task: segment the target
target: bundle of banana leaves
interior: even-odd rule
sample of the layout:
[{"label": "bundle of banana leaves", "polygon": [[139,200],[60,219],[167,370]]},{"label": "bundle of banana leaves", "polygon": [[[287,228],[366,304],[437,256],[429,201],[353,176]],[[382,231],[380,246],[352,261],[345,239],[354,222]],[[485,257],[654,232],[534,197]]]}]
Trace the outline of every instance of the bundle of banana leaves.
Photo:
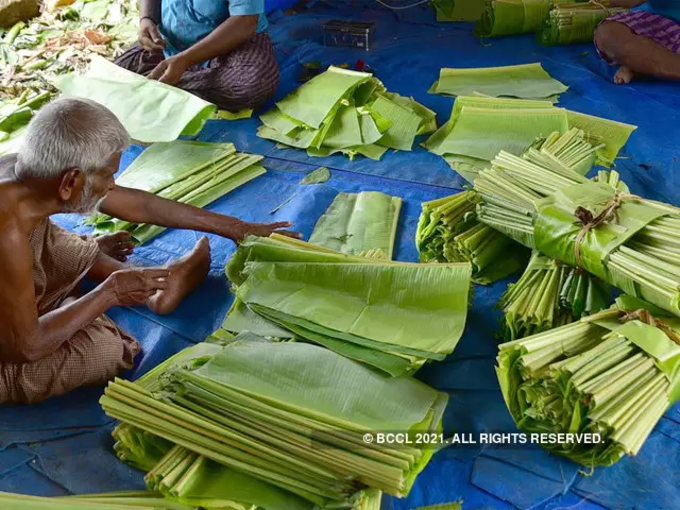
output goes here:
[{"label": "bundle of banana leaves", "polygon": [[563,45],[589,42],[593,40],[595,30],[602,21],[616,13],[627,12],[625,8],[610,8],[602,5],[584,4],[566,4],[553,6],[537,34],[537,40],[544,45]]},{"label": "bundle of banana leaves", "polygon": [[560,94],[567,91],[568,87],[550,76],[543,68],[540,63],[486,68],[441,68],[439,78],[429,90],[430,93],[453,96],[466,96],[475,94],[486,97],[508,97],[558,102]]},{"label": "bundle of banana leaves", "polygon": [[357,154],[378,160],[390,148],[398,150],[411,151],[416,135],[430,133],[436,129],[435,113],[414,100],[387,92],[382,83],[370,74],[330,66],[327,71],[313,78],[277,104],[275,108],[260,117],[264,125],[258,129],[258,136],[276,141],[285,146],[304,149],[312,156],[327,156],[340,151],[352,158]]},{"label": "bundle of banana leaves", "polygon": [[503,278],[525,267],[529,254],[528,250],[494,229],[477,221],[475,217],[474,191],[467,191],[428,202],[422,203],[422,210],[416,233],[416,245],[420,254],[420,262],[434,262],[448,263],[455,262],[470,262],[472,266],[472,279],[475,283],[488,284]]},{"label": "bundle of banana leaves", "polygon": [[506,404],[519,429],[532,434],[546,434],[537,437],[546,449],[569,458],[586,466],[611,465],[626,455],[636,455],[662,415],[680,397],[680,320],[636,298],[623,295],[612,309],[586,317],[577,322],[526,338],[499,345],[496,370]]},{"label": "bundle of banana leaves", "polygon": [[339,193],[329,207],[319,219],[309,239],[310,243],[328,248],[345,254],[392,260],[397,227],[403,199],[372,191],[366,191],[359,193]]},{"label": "bundle of banana leaves", "polygon": [[[620,150],[637,127],[554,107],[550,101],[470,96],[459,96],[455,101],[450,120],[440,127],[423,145],[430,151],[443,157],[452,168],[470,182],[474,181],[480,171],[488,167],[491,161],[501,150],[519,156],[536,144],[536,140],[544,140],[547,134],[556,132],[558,137],[575,128],[579,130],[584,141],[596,147],[594,163],[611,167]],[[568,152],[561,155],[574,159]]]},{"label": "bundle of banana leaves", "polygon": [[[347,255],[301,241],[275,235],[268,238],[249,237],[242,243],[227,265],[227,275],[233,285],[237,300],[231,310],[243,318],[244,307],[250,312],[303,340],[322,345],[336,352],[395,376],[413,373],[428,361],[443,359],[453,351],[463,332],[467,313],[471,268],[468,263],[423,265]],[[240,325],[251,331],[261,331],[267,325],[244,326],[244,320],[239,320]],[[266,336],[279,337],[275,330]]]},{"label": "bundle of banana leaves", "polygon": [[294,342],[274,343],[238,336],[224,345],[209,343],[194,346],[155,370],[142,384],[118,380],[109,384],[100,402],[107,414],[124,422],[120,427],[133,427],[173,444],[147,474],[147,484],[171,500],[204,506],[221,498],[250,503],[269,510],[328,508],[376,509],[380,489],[397,496],[404,496],[434,453],[416,446],[397,449],[363,442],[364,432],[380,430],[439,431],[447,397],[411,378],[390,378],[318,346]]},{"label": "bundle of banana leaves", "polygon": [[[238,153],[232,143],[214,143],[187,141],[176,141],[169,143],[156,143],[147,148],[116,180],[116,185],[143,190],[164,198],[199,207],[204,207],[238,187],[265,173],[265,169],[257,164],[263,156]],[[141,244],[150,240],[166,229],[154,225],[131,223],[98,212],[84,223],[95,227],[94,235],[106,234],[124,230],[130,232],[136,242]]]},{"label": "bundle of banana leaves", "polygon": [[502,151],[494,160],[491,168],[481,171],[473,186],[481,201],[477,209],[478,220],[502,232],[524,245],[574,267],[578,267],[634,296],[641,298],[675,314],[680,315],[680,266],[677,255],[680,251],[680,211],[673,206],[644,199],[630,193],[613,172],[604,179],[592,182],[581,175],[537,160],[524,159]]},{"label": "bundle of banana leaves", "polygon": [[610,286],[580,269],[570,267],[558,261],[534,252],[524,273],[516,283],[510,285],[498,302],[503,314],[503,335],[507,341],[532,335],[570,323],[582,317],[599,311],[609,306],[611,293]]},{"label": "bundle of banana leaves", "polygon": [[[75,496],[49,497],[29,496],[29,495],[0,492],[0,507],[15,510],[125,510],[198,510],[196,506],[189,506],[167,500],[159,493],[144,491],[126,491]],[[249,506],[238,506],[234,505],[227,507],[234,510],[256,510]],[[205,510],[218,510],[209,508]],[[218,508],[226,508],[222,506]]]},{"label": "bundle of banana leaves", "polygon": [[533,33],[540,29],[552,6],[579,2],[584,0],[486,0],[485,9],[477,25],[475,33],[478,37],[490,37]]},{"label": "bundle of banana leaves", "polygon": [[15,100],[0,101],[0,156],[13,152],[18,151],[23,133],[35,112],[51,99],[51,94],[48,92],[37,93],[31,94],[30,90],[26,90]]},{"label": "bundle of banana leaves", "polygon": [[57,91],[52,84],[56,76],[85,69],[92,55],[100,55],[112,60],[117,57],[137,40],[137,27],[139,15],[137,2],[133,0],[60,1],[53,9],[45,8],[40,16],[27,22],[20,22],[7,32],[0,41],[0,99],[11,99],[19,97],[25,90],[40,90]]}]

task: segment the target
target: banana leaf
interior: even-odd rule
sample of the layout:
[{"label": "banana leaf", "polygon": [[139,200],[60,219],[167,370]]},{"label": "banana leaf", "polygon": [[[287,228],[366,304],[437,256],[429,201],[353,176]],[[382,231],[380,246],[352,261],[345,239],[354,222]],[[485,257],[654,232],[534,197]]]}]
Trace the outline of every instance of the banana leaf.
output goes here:
[{"label": "banana leaf", "polygon": [[362,192],[357,194],[339,193],[331,205],[319,219],[310,237],[309,242],[351,255],[361,255],[373,250],[381,254],[381,258],[392,259],[393,251],[402,199],[397,197],[391,197],[379,192]]},{"label": "banana leaf", "polygon": [[320,167],[306,175],[298,184],[303,185],[311,185],[324,183],[328,181],[331,177],[331,173],[329,169],[325,167]]},{"label": "banana leaf", "polygon": [[194,136],[198,134],[207,120],[213,117],[218,108],[192,94],[175,87],[151,80],[121,68],[103,58],[93,57],[89,71],[81,75],[73,73],[55,78],[54,85],[66,95],[84,97],[98,102],[110,109],[118,118],[128,131],[132,139],[142,142],[167,142],[175,140],[181,135]]},{"label": "banana leaf", "polygon": [[161,495],[147,492],[98,494],[94,497],[89,496],[67,497],[42,497],[0,492],[0,505],[4,508],[15,510],[121,510],[129,509],[148,510],[196,510],[195,506],[189,506],[165,500]]},{"label": "banana leaf", "polygon": [[605,19],[616,14],[629,11],[627,9],[610,7],[608,1],[598,5],[581,3],[574,4],[558,5],[553,6],[537,34],[537,41],[544,45],[561,45],[591,42],[594,38],[595,28]]},{"label": "banana leaf", "polygon": [[608,167],[612,166],[619,152],[627,142],[632,133],[637,129],[637,126],[575,112],[569,111],[568,114],[569,127],[580,129],[584,131],[586,138],[592,145],[598,146],[605,145],[597,151],[596,164]]},{"label": "banana leaf", "polygon": [[430,91],[433,93],[454,96],[467,96],[476,92],[492,97],[512,97],[524,99],[544,99],[567,91],[568,87],[550,76],[542,67],[540,63],[527,64],[501,67],[460,69],[441,68],[439,80],[434,83]]},{"label": "banana leaf", "polygon": [[436,18],[438,22],[451,22],[478,21],[483,13],[485,5],[485,0],[434,0],[431,4],[436,12]]}]

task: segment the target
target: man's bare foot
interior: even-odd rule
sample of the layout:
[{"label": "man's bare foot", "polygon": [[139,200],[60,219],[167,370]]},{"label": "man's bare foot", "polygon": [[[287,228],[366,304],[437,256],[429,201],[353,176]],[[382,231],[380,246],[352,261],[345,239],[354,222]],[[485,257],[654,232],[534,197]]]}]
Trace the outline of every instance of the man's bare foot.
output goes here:
[{"label": "man's bare foot", "polygon": [[172,313],[184,298],[188,294],[204,281],[210,269],[210,246],[207,237],[202,237],[191,252],[164,267],[171,272],[168,278],[169,286],[166,290],[159,291],[148,300],[147,305],[150,310],[159,315],[166,315]]},{"label": "man's bare foot", "polygon": [[95,239],[99,246],[101,252],[121,262],[125,262],[128,256],[132,255],[134,248],[134,244],[131,239],[130,232],[122,231],[111,234],[100,236]]},{"label": "man's bare foot", "polygon": [[618,85],[619,84],[626,84],[630,83],[633,78],[634,78],[635,74],[632,70],[625,66],[621,66],[615,74],[614,79],[614,83]]}]

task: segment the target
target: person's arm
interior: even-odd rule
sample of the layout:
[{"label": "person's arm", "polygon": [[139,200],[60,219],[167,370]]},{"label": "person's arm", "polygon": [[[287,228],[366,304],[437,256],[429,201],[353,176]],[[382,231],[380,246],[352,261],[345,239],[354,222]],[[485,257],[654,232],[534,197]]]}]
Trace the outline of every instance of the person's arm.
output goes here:
[{"label": "person's arm", "polygon": [[112,306],[127,304],[144,304],[150,295],[168,286],[165,280],[169,272],[165,270],[123,270],[109,275],[102,284],[81,298],[42,316],[38,316],[33,278],[33,256],[28,240],[15,226],[2,225],[0,239],[0,325],[0,361],[21,363],[34,361],[50,355],[77,332],[88,325]]},{"label": "person's arm", "polygon": [[232,15],[207,36],[186,50],[161,62],[149,75],[149,79],[155,79],[161,82],[173,85],[177,83],[183,74],[190,66],[200,64],[221,55],[227,54],[247,41],[256,31],[258,23],[259,15],[255,14],[248,15]]},{"label": "person's arm", "polygon": [[216,234],[234,241],[238,243],[248,235],[268,236],[274,232],[293,237],[301,237],[295,233],[279,230],[290,226],[290,222],[281,222],[266,224],[245,222],[236,218],[215,213],[199,208],[162,198],[147,192],[130,188],[116,186],[105,198],[100,209],[104,213],[116,218],[133,223],[147,223],[164,227],[186,229]]},{"label": "person's arm", "polygon": [[610,0],[610,7],[626,8],[630,9],[644,4],[648,0]]}]

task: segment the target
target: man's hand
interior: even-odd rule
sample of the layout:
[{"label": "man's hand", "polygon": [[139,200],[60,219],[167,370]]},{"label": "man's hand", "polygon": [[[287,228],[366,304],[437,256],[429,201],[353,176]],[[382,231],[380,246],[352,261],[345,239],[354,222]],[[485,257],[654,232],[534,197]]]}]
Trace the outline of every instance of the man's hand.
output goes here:
[{"label": "man's hand", "polygon": [[168,285],[167,279],[170,273],[167,269],[130,269],[120,270],[113,273],[106,279],[103,285],[107,291],[111,292],[115,304],[119,306],[136,306],[146,304],[147,300],[159,290],[167,289]]},{"label": "man's hand", "polygon": [[189,64],[181,56],[173,56],[162,61],[154,68],[148,76],[149,79],[156,80],[169,85],[173,85],[177,84],[182,76],[189,66]]},{"label": "man's hand", "polygon": [[165,43],[155,23],[150,18],[143,18],[140,22],[138,33],[139,43],[144,50],[150,53],[161,53],[165,47]]},{"label": "man's hand", "polygon": [[240,222],[235,226],[231,226],[228,232],[219,233],[224,237],[232,238],[237,244],[242,241],[249,235],[253,235],[263,237],[267,237],[274,233],[297,239],[301,239],[302,235],[296,232],[283,230],[291,226],[291,222],[279,222],[267,224],[265,223],[258,223]]},{"label": "man's hand", "polygon": [[113,234],[105,235],[95,238],[101,251],[107,255],[120,262],[125,262],[128,256],[132,255],[135,247],[129,232],[121,231]]}]

